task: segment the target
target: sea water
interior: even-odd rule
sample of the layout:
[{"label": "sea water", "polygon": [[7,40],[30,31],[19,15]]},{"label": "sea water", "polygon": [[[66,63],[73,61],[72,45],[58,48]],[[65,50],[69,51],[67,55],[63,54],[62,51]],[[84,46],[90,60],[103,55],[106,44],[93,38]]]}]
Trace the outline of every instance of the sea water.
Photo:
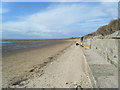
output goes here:
[{"label": "sea water", "polygon": [[53,41],[24,41],[10,42],[1,42],[2,44],[2,52],[4,53],[18,50],[27,49],[38,47],[40,47],[50,45],[60,43],[64,41],[55,40],[51,40]]},{"label": "sea water", "polygon": [[6,41],[2,41],[4,42],[0,42],[0,44],[5,43],[12,43],[14,42]]}]

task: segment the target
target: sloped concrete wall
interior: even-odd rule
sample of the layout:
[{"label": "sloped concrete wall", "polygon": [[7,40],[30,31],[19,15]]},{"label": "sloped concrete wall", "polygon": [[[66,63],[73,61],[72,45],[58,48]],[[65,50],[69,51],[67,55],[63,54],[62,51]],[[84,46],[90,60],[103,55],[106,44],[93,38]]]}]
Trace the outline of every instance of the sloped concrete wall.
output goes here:
[{"label": "sloped concrete wall", "polygon": [[117,68],[118,64],[118,39],[95,39],[97,40],[92,40],[91,45],[91,49],[95,50],[96,51],[102,56],[106,59],[104,60],[106,60],[112,64],[114,64]]},{"label": "sloped concrete wall", "polygon": [[104,57],[105,61],[106,60],[117,67],[118,65],[118,44],[119,46],[118,40],[120,41],[119,39],[86,39],[88,40],[85,40],[84,44],[89,46],[90,48],[97,52],[103,57]]}]

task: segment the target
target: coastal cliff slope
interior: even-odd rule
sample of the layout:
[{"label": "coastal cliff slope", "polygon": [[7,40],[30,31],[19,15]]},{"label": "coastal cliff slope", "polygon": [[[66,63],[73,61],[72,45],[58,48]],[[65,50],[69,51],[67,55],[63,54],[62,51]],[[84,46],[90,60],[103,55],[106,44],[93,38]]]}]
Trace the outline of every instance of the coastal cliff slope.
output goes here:
[{"label": "coastal cliff slope", "polygon": [[120,30],[120,19],[117,19],[113,20],[107,25],[102,26],[95,31],[95,32],[88,34],[84,36],[82,36],[86,39],[96,36],[104,36],[109,35],[115,32]]}]

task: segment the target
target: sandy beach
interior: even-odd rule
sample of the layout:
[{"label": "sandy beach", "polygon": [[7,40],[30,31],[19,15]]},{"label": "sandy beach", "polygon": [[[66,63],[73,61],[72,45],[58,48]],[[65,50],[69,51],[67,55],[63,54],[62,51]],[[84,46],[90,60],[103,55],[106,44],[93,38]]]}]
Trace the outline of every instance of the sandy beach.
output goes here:
[{"label": "sandy beach", "polygon": [[3,60],[2,60],[3,78],[2,76],[3,82],[2,81],[3,87],[7,87],[11,85],[15,85],[19,84],[19,82],[26,80],[30,78],[34,77],[34,73],[39,73],[40,75],[42,71],[39,69],[41,68],[45,66],[47,65],[45,64],[52,62],[54,60],[54,56],[56,59],[58,55],[59,56],[60,52],[61,54],[63,50],[67,49],[70,45],[74,43],[74,41],[66,41],[58,44],[50,45],[42,47],[38,47],[24,50],[17,51],[4,54],[2,57]]},{"label": "sandy beach", "polygon": [[1,0],[0,8],[1,20],[1,27],[0,50],[0,89],[4,90],[9,89],[14,90],[19,88],[24,89],[41,89],[43,90],[48,89],[52,90],[62,88],[60,89],[75,90],[93,90],[94,88],[99,90],[103,88],[105,90],[111,88],[116,89],[114,90],[120,89],[119,81],[120,71],[120,57],[120,2],[117,0],[107,0],[107,2],[104,0],[41,0]]},{"label": "sandy beach", "polygon": [[53,62],[46,64],[48,65],[44,67],[40,70],[42,70],[42,75],[38,74],[33,78],[23,82],[21,82],[19,86],[15,86],[17,87],[24,88],[26,87],[27,88],[41,88],[39,87],[46,88],[92,88],[92,86],[89,76],[87,67],[87,63],[84,57],[83,53],[81,49],[81,47],[77,46],[74,44],[72,45],[68,48],[63,51]]},{"label": "sandy beach", "polygon": [[3,87],[6,88],[6,87],[9,88],[91,88],[92,86],[89,76],[87,68],[87,63],[85,60],[84,55],[80,46],[76,46],[74,40],[70,40],[62,43],[51,45],[39,48],[39,47],[27,50],[23,50],[10,53],[3,55]]},{"label": "sandy beach", "polygon": [[[32,48],[19,50],[12,52],[4,53],[2,57],[2,88],[82,88],[111,87],[115,87],[115,89],[118,85],[117,82],[118,78],[117,73],[117,68],[109,63],[102,57],[97,53],[88,48],[82,47],[79,45],[77,46],[75,42],[79,40],[75,39],[71,39],[69,40],[64,40],[60,43],[56,43],[40,47],[36,47]],[[105,83],[102,83],[104,79]],[[98,78],[97,80],[95,79]]]}]

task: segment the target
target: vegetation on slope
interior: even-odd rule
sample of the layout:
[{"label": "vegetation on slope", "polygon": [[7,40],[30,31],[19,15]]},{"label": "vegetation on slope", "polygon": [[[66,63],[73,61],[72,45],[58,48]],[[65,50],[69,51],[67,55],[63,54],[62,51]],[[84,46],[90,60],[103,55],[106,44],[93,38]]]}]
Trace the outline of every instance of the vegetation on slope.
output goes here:
[{"label": "vegetation on slope", "polygon": [[97,29],[97,31],[87,35],[83,36],[84,38],[88,38],[101,35],[101,36],[105,36],[113,33],[116,31],[120,30],[120,19],[115,19],[117,20],[113,20],[107,25],[101,26],[101,27]]}]

